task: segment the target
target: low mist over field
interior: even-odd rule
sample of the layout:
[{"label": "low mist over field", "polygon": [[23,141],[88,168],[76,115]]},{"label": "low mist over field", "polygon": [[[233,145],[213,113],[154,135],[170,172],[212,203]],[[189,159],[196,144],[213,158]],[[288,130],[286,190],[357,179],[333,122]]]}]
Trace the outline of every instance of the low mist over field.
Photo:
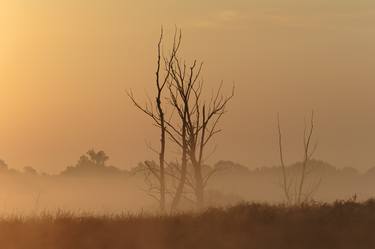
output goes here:
[{"label": "low mist over field", "polygon": [[[3,166],[0,171],[0,179],[2,187],[0,191],[0,206],[2,214],[37,214],[43,212],[54,212],[58,210],[67,210],[77,212],[89,212],[100,214],[130,213],[135,214],[141,211],[148,213],[155,213],[158,208],[157,204],[148,194],[148,187],[145,181],[146,168],[141,164],[133,167],[129,170],[121,170],[113,166],[104,165],[100,166],[91,163],[83,164],[78,164],[66,168],[58,174],[49,174],[37,172],[32,167],[19,171]],[[207,206],[226,207],[244,202],[283,203],[284,199],[281,186],[282,178],[281,168],[276,166],[272,167],[261,167],[252,170],[245,166],[231,161],[220,161],[208,168],[221,168],[210,183],[207,190]],[[356,195],[359,200],[365,200],[375,196],[375,169],[373,168],[365,172],[360,172],[353,168],[339,168],[322,161],[313,160],[311,163],[317,168],[310,180],[309,185],[319,180],[320,184],[314,196],[314,200],[320,202],[333,202],[338,199],[349,199]],[[185,199],[182,210],[190,210],[194,205]],[[297,171],[300,163],[288,166],[290,171]]]}]

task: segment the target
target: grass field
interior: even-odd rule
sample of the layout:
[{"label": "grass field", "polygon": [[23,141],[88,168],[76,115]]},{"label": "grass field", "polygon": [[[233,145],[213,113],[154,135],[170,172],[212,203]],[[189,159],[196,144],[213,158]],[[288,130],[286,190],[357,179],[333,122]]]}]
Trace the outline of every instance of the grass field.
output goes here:
[{"label": "grass field", "polygon": [[349,248],[353,249],[368,248],[375,249],[375,200],[370,200],[363,203],[358,203],[351,201],[343,201],[332,204],[315,204],[297,207],[274,206],[263,204],[243,204],[224,209],[213,208],[198,214],[182,214],[170,216],[142,215],[94,216],[96,215],[75,214],[67,212],[57,212],[53,215],[47,214],[42,214],[32,217],[3,217],[0,221],[0,249],[122,249],[126,248],[135,249],[166,249],[191,248],[218,249],[222,248],[249,249],[324,249]]}]

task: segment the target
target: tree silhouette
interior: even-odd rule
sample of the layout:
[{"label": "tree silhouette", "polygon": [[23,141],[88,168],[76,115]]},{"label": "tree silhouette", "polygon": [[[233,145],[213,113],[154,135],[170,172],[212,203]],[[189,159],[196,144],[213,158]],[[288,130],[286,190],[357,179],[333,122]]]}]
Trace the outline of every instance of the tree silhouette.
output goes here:
[{"label": "tree silhouette", "polygon": [[88,157],[89,155],[89,160],[95,164],[95,165],[100,166],[104,166],[106,162],[109,158],[105,153],[104,151],[100,151],[96,152],[93,150],[89,150],[87,153]]},{"label": "tree silhouette", "polygon": [[[163,32],[158,44],[158,60],[156,78],[156,96],[155,101],[151,100],[145,105],[141,105],[135,99],[131,91],[128,95],[136,107],[149,116],[156,126],[160,128],[160,137],[159,166],[145,162],[149,171],[159,182],[157,189],[160,194],[159,202],[162,210],[165,205],[165,195],[168,191],[172,197],[171,204],[171,211],[176,210],[181,200],[184,196],[186,183],[192,189],[195,196],[197,207],[202,208],[204,204],[204,191],[210,178],[215,172],[214,170],[205,175],[203,171],[206,155],[206,149],[211,141],[221,130],[217,127],[220,120],[224,114],[228,103],[234,95],[234,88],[229,96],[222,95],[222,83],[209,99],[204,98],[203,89],[204,82],[201,79],[202,64],[195,61],[190,66],[180,57],[179,52],[182,36],[181,32],[175,32],[173,45],[171,51],[167,56],[163,56],[164,74],[163,81],[160,81],[161,69],[161,53],[160,49]],[[165,159],[166,136],[179,148],[181,162],[177,163],[169,164],[171,171],[167,172],[165,171],[167,163]],[[177,185],[169,186],[173,189],[167,190],[165,177],[168,176],[177,181]],[[165,119],[167,107],[169,111],[168,118]],[[189,162],[193,170],[188,170]],[[163,91],[166,87],[169,91]]]},{"label": "tree silhouette", "polygon": [[292,205],[300,205],[310,200],[322,181],[320,180],[307,187],[306,185],[307,179],[314,169],[314,164],[310,163],[315,152],[318,144],[312,145],[312,140],[313,138],[315,125],[314,120],[314,112],[312,111],[309,123],[309,125],[305,124],[303,142],[303,158],[302,162],[299,167],[299,174],[296,176],[292,176],[289,174],[284,162],[283,145],[282,140],[283,140],[281,128],[279,114],[277,118],[278,140],[280,161],[282,170],[282,175],[283,179],[281,184],[283,191],[287,204]]},{"label": "tree silhouette", "polygon": [[163,96],[165,88],[166,87],[171,76],[171,69],[175,56],[179,49],[181,37],[177,37],[177,31],[175,34],[173,46],[168,61],[164,59],[164,68],[163,66],[161,46],[163,41],[163,29],[162,27],[157,49],[157,65],[155,82],[156,88],[156,95],[154,100],[149,100],[149,103],[142,105],[137,101],[131,91],[127,92],[128,96],[136,107],[150,118],[160,129],[160,150],[157,152],[159,157],[159,166],[155,168],[155,164],[151,164],[147,161],[145,161],[145,165],[147,166],[148,170],[158,181],[158,186],[150,185],[152,192],[158,191],[159,197],[157,197],[151,193],[150,194],[159,202],[160,210],[161,212],[165,212],[166,206],[166,200],[167,188],[165,167],[166,137],[168,132],[167,127],[163,100]]},{"label": "tree silhouette", "polygon": [[4,160],[0,159],[0,169],[8,169],[8,166]]}]

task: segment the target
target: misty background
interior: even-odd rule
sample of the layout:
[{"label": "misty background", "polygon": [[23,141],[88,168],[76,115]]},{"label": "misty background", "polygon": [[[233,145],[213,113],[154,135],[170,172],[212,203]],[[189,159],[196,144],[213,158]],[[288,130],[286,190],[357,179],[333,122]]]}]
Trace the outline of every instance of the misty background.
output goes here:
[{"label": "misty background", "polygon": [[[62,210],[78,213],[107,214],[121,214],[125,213],[154,212],[158,209],[158,203],[149,196],[148,187],[145,179],[147,168],[141,163],[132,167],[128,170],[122,170],[108,163],[108,155],[99,151],[93,153],[102,153],[106,159],[100,162],[87,154],[83,154],[77,161],[58,173],[53,175],[40,172],[31,167],[26,167],[21,170],[15,170],[9,167],[4,161],[0,161],[0,179],[1,183],[0,196],[0,214],[4,215],[21,214],[29,215]],[[244,165],[231,161],[220,161],[211,166],[207,165],[205,170],[218,169],[217,173],[211,179],[205,192],[205,206],[228,207],[242,202],[273,203],[277,204],[285,202],[282,188],[282,174],[280,166],[266,167],[250,169]],[[353,168],[346,168],[340,169],[323,161],[313,160],[308,163],[314,170],[307,180],[306,185],[309,189],[319,180],[319,187],[314,190],[313,199],[318,202],[332,202],[338,200],[356,199],[362,201],[373,197],[375,193],[375,167],[362,174]],[[180,206],[180,211],[193,209],[196,204],[184,199]],[[301,166],[299,162],[287,166],[288,172],[299,174]]]},{"label": "misty background", "polygon": [[375,33],[371,25],[375,20],[375,3],[369,0],[323,1],[245,1],[197,1],[181,2],[166,0],[156,2],[144,1],[31,1],[18,0],[0,2],[0,88],[0,156],[17,170],[29,165],[49,173],[58,173],[88,148],[100,148],[111,154],[111,163],[122,169],[129,169],[143,159],[153,157],[153,153],[146,149],[145,142],[156,142],[153,127],[131,105],[123,91],[136,88],[140,94],[150,92],[149,85],[154,80],[155,50],[161,23],[171,34],[176,24],[184,30],[183,53],[204,60],[206,88],[216,85],[222,80],[229,86],[234,82],[238,91],[222,124],[225,132],[217,139],[218,149],[211,159],[211,163],[221,160],[233,160],[253,168],[274,165],[278,161],[276,141],[276,113],[280,112],[286,138],[286,157],[289,162],[300,160],[301,137],[304,118],[312,108],[317,114],[319,148],[315,156],[340,167],[353,167],[363,172],[375,165],[373,154],[375,142],[373,105],[375,49]]}]

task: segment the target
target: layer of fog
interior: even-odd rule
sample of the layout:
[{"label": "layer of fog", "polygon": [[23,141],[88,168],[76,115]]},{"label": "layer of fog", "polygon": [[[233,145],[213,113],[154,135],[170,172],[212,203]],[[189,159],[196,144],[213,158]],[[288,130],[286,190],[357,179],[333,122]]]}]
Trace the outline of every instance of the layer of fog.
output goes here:
[{"label": "layer of fog", "polygon": [[[88,165],[84,167],[69,167],[60,174],[56,175],[39,174],[31,168],[27,168],[22,172],[3,166],[0,171],[0,214],[32,214],[44,212],[55,212],[59,210],[67,210],[77,212],[88,212],[102,214],[152,212],[157,210],[157,203],[149,195],[145,181],[145,175],[141,164],[129,171],[120,170],[114,167],[104,165],[99,166]],[[281,185],[281,179],[282,175],[280,167],[267,167],[251,170],[244,166],[230,161],[222,161],[212,166],[221,169],[210,181],[206,194],[206,206],[223,206],[232,205],[242,201],[257,202],[280,203],[284,201]],[[314,160],[309,163],[314,165],[314,171],[307,183],[312,185],[319,181],[319,186],[313,194],[313,200],[318,201],[330,202],[339,199],[347,199],[355,195],[360,199],[367,199],[375,195],[375,170],[371,169],[365,173],[360,173],[352,168],[338,169],[324,162]],[[190,209],[192,206],[187,201],[182,205],[181,210]],[[288,167],[291,171],[298,170],[298,163]]]}]

